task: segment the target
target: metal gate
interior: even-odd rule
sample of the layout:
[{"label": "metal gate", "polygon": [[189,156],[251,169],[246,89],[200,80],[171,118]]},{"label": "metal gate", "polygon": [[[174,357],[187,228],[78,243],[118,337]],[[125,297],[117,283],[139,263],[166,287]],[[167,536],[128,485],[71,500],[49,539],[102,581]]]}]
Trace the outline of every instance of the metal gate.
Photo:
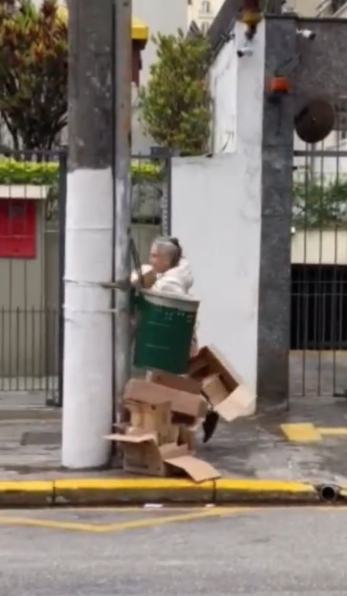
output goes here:
[{"label": "metal gate", "polygon": [[304,146],[296,139],[294,157],[293,204],[291,250],[291,351],[290,355],[291,395],[314,396],[347,396],[347,101],[339,99],[336,106],[336,128],[321,144],[314,146]]},{"label": "metal gate", "polygon": [[[32,151],[6,151],[0,162],[0,392],[26,391],[44,393],[48,405],[62,405],[63,357],[63,285],[65,242],[65,216],[67,169],[67,149],[62,149],[48,152]],[[171,173],[171,156],[160,155],[141,155],[132,157],[132,232],[141,260],[147,260],[151,241],[160,233],[168,233],[170,229]]]},{"label": "metal gate", "polygon": [[65,223],[62,216],[65,200],[66,170],[66,151],[16,151],[8,150],[0,158],[0,370],[0,391],[8,392],[17,391],[44,392],[53,402],[58,389],[59,367],[59,332],[61,325],[60,299],[62,272],[62,230]]}]

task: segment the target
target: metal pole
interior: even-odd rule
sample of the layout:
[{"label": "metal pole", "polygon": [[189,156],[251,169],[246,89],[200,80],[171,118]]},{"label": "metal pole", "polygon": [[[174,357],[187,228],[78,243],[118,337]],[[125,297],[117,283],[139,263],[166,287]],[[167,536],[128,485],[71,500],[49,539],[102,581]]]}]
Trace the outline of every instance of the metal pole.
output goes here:
[{"label": "metal pole", "polygon": [[115,357],[115,403],[116,421],[121,422],[123,418],[123,398],[125,386],[129,378],[131,369],[130,310],[130,294],[129,290],[130,268],[131,198],[131,91],[132,70],[131,0],[114,0],[115,4],[114,10],[115,54],[115,119],[116,127],[115,150],[115,165],[114,163],[116,204],[115,215],[115,270],[114,275],[116,283]]},{"label": "metal pole", "polygon": [[70,0],[69,5],[69,87],[68,91],[69,111],[69,152],[67,186],[65,276],[63,418],[62,465],[67,468],[84,469],[103,467],[109,462],[110,443],[103,438],[112,430],[112,341],[111,326],[112,316],[110,283],[112,276],[113,179],[112,174],[112,80],[111,76],[113,47],[112,30],[112,0]]},{"label": "metal pole", "polygon": [[65,236],[66,214],[67,177],[67,148],[62,146],[59,156],[59,202],[58,206],[59,222],[59,309],[58,318],[59,322],[58,333],[59,338],[58,343],[58,360],[59,358],[58,367],[59,374],[58,377],[58,387],[57,406],[62,408],[63,402],[63,370],[64,348],[64,311],[65,293],[64,282],[65,260]]}]

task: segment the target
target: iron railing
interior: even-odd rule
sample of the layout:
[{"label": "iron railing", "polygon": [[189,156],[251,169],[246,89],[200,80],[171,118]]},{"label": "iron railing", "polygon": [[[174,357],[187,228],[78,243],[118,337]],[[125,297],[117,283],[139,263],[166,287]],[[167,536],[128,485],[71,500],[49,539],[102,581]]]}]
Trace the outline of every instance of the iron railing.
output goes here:
[{"label": "iron railing", "polygon": [[[6,150],[0,161],[0,391],[10,392],[17,391],[45,392],[47,403],[53,405],[62,405],[64,326],[64,288],[65,214],[67,183],[67,148],[52,151],[17,151]],[[167,154],[133,155],[131,168],[132,176],[132,234],[141,259],[147,260],[151,242],[160,233],[168,233],[170,228],[171,174],[171,159]]]},{"label": "iron railing", "polygon": [[291,308],[291,352],[290,356],[291,378],[291,395],[343,396],[347,388],[347,131],[345,100],[341,100],[336,107],[337,118],[334,130],[325,141],[315,146],[303,146],[297,141],[294,153],[293,205],[291,251],[292,273]]}]

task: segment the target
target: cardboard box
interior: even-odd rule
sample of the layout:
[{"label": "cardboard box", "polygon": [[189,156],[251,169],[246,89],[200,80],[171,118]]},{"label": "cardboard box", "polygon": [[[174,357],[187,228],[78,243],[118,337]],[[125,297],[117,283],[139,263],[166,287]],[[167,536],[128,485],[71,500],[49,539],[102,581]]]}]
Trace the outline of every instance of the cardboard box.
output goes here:
[{"label": "cardboard box", "polygon": [[[256,394],[244,384],[244,381],[222,354],[214,345],[202,348],[197,356],[190,361],[189,374],[193,379],[199,380],[203,384],[205,378],[209,387],[209,399],[214,402],[214,410],[225,420],[230,422],[239,417],[244,416],[249,416],[255,413],[256,405]],[[211,375],[217,376],[227,390],[227,396],[223,393],[220,383],[217,382],[215,377],[215,393],[213,393],[213,384],[211,381]]]},{"label": "cardboard box", "polygon": [[126,386],[124,398],[126,408],[131,403],[151,403],[152,405],[170,401],[171,407],[171,412],[175,414],[181,414],[187,417],[191,424],[196,420],[205,416],[207,409],[207,405],[206,400],[200,395],[194,394],[164,386],[149,381],[136,379],[131,379]]},{"label": "cardboard box", "polygon": [[124,470],[138,474],[143,474],[151,476],[170,476],[184,473],[197,483],[205,481],[220,478],[219,472],[209,464],[195,457],[191,454],[187,445],[168,444],[161,446],[158,445],[155,433],[132,433],[127,435],[119,434],[114,434],[105,438],[116,442],[122,445],[124,456]]},{"label": "cardboard box", "polygon": [[160,445],[165,443],[170,442],[172,434],[171,413],[171,405],[169,401],[152,404],[150,401],[145,403],[130,402],[126,405],[130,411],[130,425],[134,428],[139,428],[146,432],[156,432],[158,437],[158,441]]},{"label": "cardboard box", "polygon": [[190,393],[197,395],[200,395],[200,383],[195,380],[188,377],[185,377],[162,371],[148,371],[146,376],[146,380],[166,387]]},{"label": "cardboard box", "polygon": [[229,392],[222,380],[220,374],[212,374],[207,377],[202,381],[201,386],[203,392],[212,406],[216,406],[228,397]]},{"label": "cardboard box", "polygon": [[179,425],[178,445],[187,445],[190,452],[194,453],[195,449],[195,444],[196,434],[198,426],[197,425],[189,426],[183,425]]}]

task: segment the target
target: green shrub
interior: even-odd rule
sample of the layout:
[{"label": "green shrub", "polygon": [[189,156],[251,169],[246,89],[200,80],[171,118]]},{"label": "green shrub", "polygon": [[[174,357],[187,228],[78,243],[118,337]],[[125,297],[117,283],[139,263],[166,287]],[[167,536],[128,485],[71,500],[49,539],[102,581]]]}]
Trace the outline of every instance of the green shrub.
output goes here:
[{"label": "green shrub", "polygon": [[[58,181],[59,171],[59,166],[58,162],[46,162],[18,161],[11,158],[5,158],[0,160],[0,184],[12,185],[19,184],[47,185],[52,186],[56,185]],[[162,175],[162,167],[158,164],[142,160],[136,160],[131,165],[131,171],[133,183],[140,181],[156,181],[160,179]]]},{"label": "green shrub", "polygon": [[327,177],[322,180],[318,176],[311,179],[308,178],[304,181],[294,181],[293,190],[293,225],[299,228],[314,228],[319,229],[335,227],[346,227],[347,223],[347,178],[343,176],[336,178]]}]

